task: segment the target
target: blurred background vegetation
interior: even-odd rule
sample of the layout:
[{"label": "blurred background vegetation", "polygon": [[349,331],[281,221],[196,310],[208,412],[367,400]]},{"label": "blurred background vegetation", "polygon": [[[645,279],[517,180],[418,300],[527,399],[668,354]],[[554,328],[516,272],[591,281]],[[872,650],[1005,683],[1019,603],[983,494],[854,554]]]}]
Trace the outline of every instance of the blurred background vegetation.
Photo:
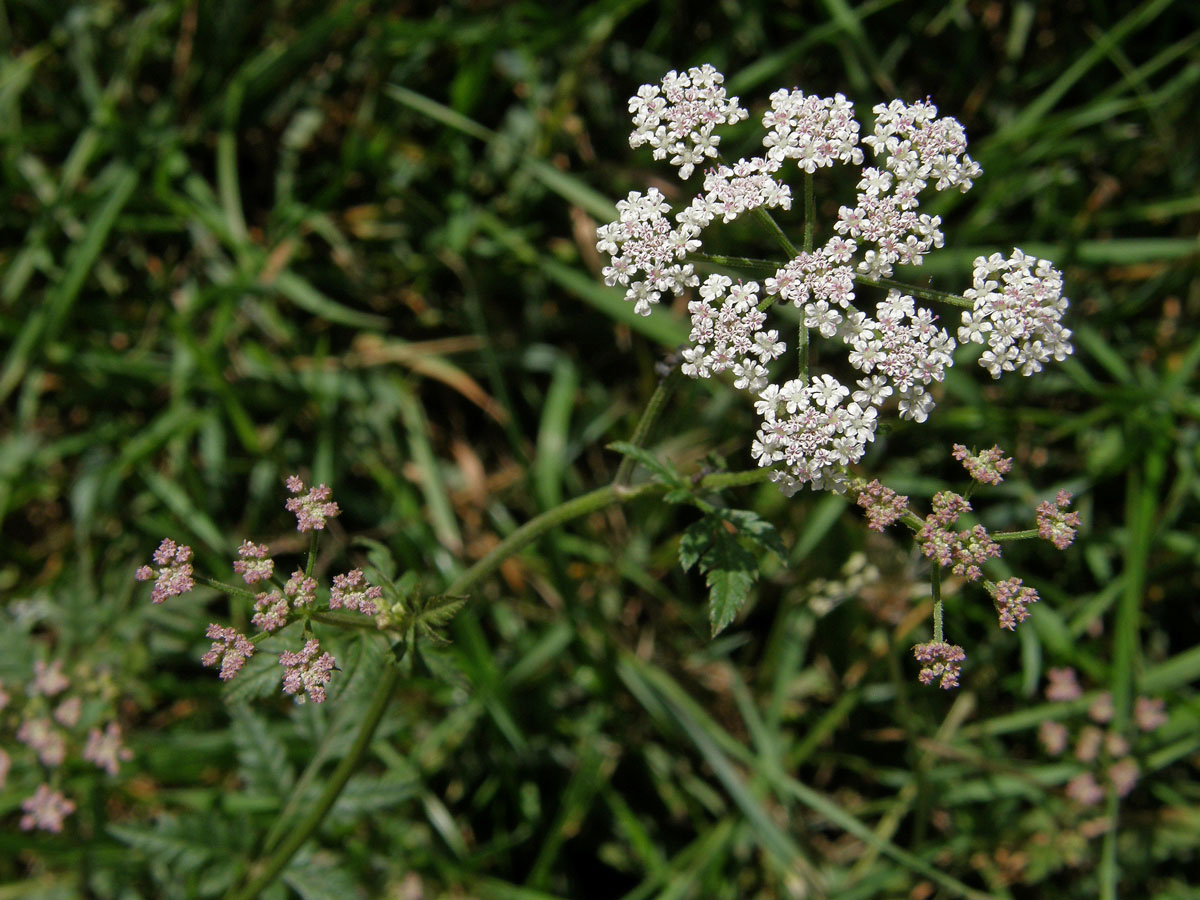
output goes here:
[{"label": "blurred background vegetation", "polygon": [[[696,513],[652,500],[578,520],[517,557],[471,598],[423,676],[404,683],[359,775],[269,896],[439,898],[1098,897],[1185,897],[1200,830],[1197,571],[1200,152],[1200,13],[1194,3],[804,2],[596,2],[17,2],[0,5],[0,342],[0,583],[6,639],[0,680],[20,692],[36,660],[64,659],[76,679],[104,677],[135,755],[114,778],[81,763],[62,774],[79,807],[61,836],[19,831],[20,804],[44,775],[21,755],[2,711],[2,739],[16,761],[0,794],[0,893],[3,897],[216,897],[240,880],[282,809],[294,816],[347,746],[379,658],[376,642],[343,641],[341,688],[323,708],[296,707],[277,693],[245,704],[198,666],[206,623],[230,615],[213,591],[154,607],[130,576],[166,534],[195,546],[200,570],[222,575],[243,536],[299,556],[305,547],[282,509],[285,474],[330,483],[344,511],[323,546],[322,569],[362,561],[365,534],[435,591],[530,516],[611,480],[620,458],[604,444],[628,438],[664,355],[681,338],[679,313],[640,320],[600,280],[592,230],[627,191],[654,183],[678,201],[690,189],[627,143],[626,98],[670,69],[712,62],[755,116],[777,86],[851,97],[864,119],[875,102],[929,97],[965,125],[985,174],[969,194],[939,201],[948,243],[918,274],[944,290],[967,287],[973,256],[1017,247],[1052,259],[1066,274],[1077,355],[1036,378],[994,383],[965,355],[927,425],[899,424],[874,446],[862,469],[917,497],[963,481],[949,446],[1000,444],[1017,459],[1013,476],[976,505],[989,527],[1025,527],[1038,500],[1072,489],[1086,525],[1070,551],[1021,544],[1004,560],[1044,597],[1017,635],[1002,632],[982,591],[948,584],[947,634],[969,654],[957,694],[921,688],[909,647],[929,637],[927,573],[903,537],[869,535],[857,510],[836,497],[746,487],[722,497],[775,523],[789,555],[765,564],[751,607],[719,640],[709,640],[703,582],[677,566],[678,533]],[[1088,691],[1166,699],[1169,724],[1132,741],[1142,780],[1119,805],[1083,810],[1062,793],[1084,764],[1046,756],[1035,735],[1048,716],[1079,730],[1090,695],[1071,707],[1043,701],[1046,669],[1073,665]],[[677,392],[650,444],[686,472],[720,462],[747,469],[754,412],[723,385],[704,383]],[[829,222],[853,185],[836,175],[818,178],[818,212]],[[731,153],[755,143],[751,127],[730,134]]]}]

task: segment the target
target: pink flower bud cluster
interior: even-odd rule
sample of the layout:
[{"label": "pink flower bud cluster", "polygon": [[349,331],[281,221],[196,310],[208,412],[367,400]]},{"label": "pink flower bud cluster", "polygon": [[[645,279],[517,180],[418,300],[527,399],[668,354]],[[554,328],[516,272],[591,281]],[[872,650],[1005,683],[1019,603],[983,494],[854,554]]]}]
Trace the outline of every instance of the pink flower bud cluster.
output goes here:
[{"label": "pink flower bud cluster", "polygon": [[922,684],[931,685],[936,680],[942,689],[951,689],[959,686],[959,678],[961,674],[961,663],[967,657],[962,647],[941,641],[935,641],[917,645],[913,649],[915,658],[924,665],[917,676]]},{"label": "pink flower bud cluster", "polygon": [[961,461],[973,480],[984,484],[997,485],[1003,481],[1003,476],[1011,470],[1012,459],[1004,457],[998,445],[974,455],[964,445],[956,444],[952,446],[954,459]]},{"label": "pink flower bud cluster", "polygon": [[858,495],[857,504],[866,510],[869,528],[882,532],[901,517],[907,509],[908,498],[882,485],[879,480],[875,479],[865,485]]},{"label": "pink flower bud cluster", "polygon": [[932,511],[916,536],[925,556],[936,561],[939,565],[951,568],[952,572],[973,581],[982,577],[981,565],[987,560],[1001,556],[999,544],[994,541],[983,526],[977,525],[968,530],[956,531],[948,527],[955,523],[962,513],[971,509],[970,504],[961,496],[944,490],[933,497]]},{"label": "pink flower bud cluster", "polygon": [[269,581],[274,571],[274,561],[269,558],[268,546],[264,544],[257,545],[248,540],[244,540],[238,551],[239,559],[232,564],[235,572],[242,575],[244,580],[248,584],[254,584],[260,581]]},{"label": "pink flower bud cluster", "polygon": [[[1104,692],[1088,707],[1087,716],[1094,724],[1085,724],[1075,737],[1072,754],[1076,761],[1091,768],[1070,779],[1065,789],[1066,795],[1082,807],[1096,806],[1105,798],[1105,783],[1119,796],[1124,797],[1136,786],[1140,773],[1139,765],[1131,755],[1130,741],[1120,732],[1099,728],[1113,720],[1115,713],[1111,694]],[[1072,668],[1048,669],[1048,684],[1045,691],[1046,698],[1055,702],[1067,702],[1083,696]],[[1071,730],[1058,719],[1045,720],[1039,725],[1038,738],[1045,752],[1052,756],[1061,756],[1071,745]],[[1167,722],[1162,699],[1137,697],[1134,704],[1133,721],[1141,732],[1152,732]]]},{"label": "pink flower bud cluster", "polygon": [[364,574],[360,569],[354,569],[348,573],[334,577],[330,598],[330,609],[344,609],[356,611],[369,615],[375,615],[378,611],[377,603],[382,599],[382,588],[378,586],[371,586],[366,582]]},{"label": "pink flower bud cluster", "polygon": [[[62,659],[36,661],[28,685],[10,693],[0,681],[0,710],[9,710],[0,724],[15,723],[13,735],[0,733],[0,789],[8,792],[33,791],[21,804],[23,814],[18,824],[24,830],[36,829],[58,833],[75,809],[75,802],[45,780],[47,770],[57,770],[74,758],[89,762],[114,777],[122,763],[132,758],[132,751],[123,744],[120,725],[104,717],[115,715],[111,695],[106,694],[105,680],[82,663],[74,664],[71,677],[64,672]],[[84,701],[88,702],[88,721],[83,724]],[[50,780],[57,784],[57,773]]]},{"label": "pink flower bud cluster", "polygon": [[156,578],[151,597],[153,603],[160,604],[170,597],[181,595],[192,590],[194,586],[191,548],[186,545],[177,545],[171,539],[164,539],[153,555],[153,561],[157,567],[157,572],[149,566],[143,566],[135,572],[135,578],[139,581],[145,581]]},{"label": "pink flower bud cluster", "polygon": [[286,487],[292,494],[303,495],[288,499],[284,507],[298,517],[297,531],[323,530],[327,519],[340,515],[340,509],[335,502],[330,501],[331,489],[323,484],[311,488],[305,494],[305,486],[299,477],[294,475],[286,478]]},{"label": "pink flower bud cluster", "polygon": [[1049,541],[1059,550],[1063,550],[1072,543],[1076,535],[1080,520],[1078,512],[1066,512],[1073,495],[1064,489],[1057,492],[1053,505],[1048,501],[1041,503],[1037,508],[1037,524],[1039,537]]},{"label": "pink flower bud cluster", "polygon": [[[293,620],[296,613],[306,620],[316,602],[317,582],[302,569],[296,569],[285,583],[275,578],[275,564],[266,545],[245,540],[232,567],[249,584],[272,581],[274,586],[255,595],[251,623],[265,633],[277,631]],[[328,682],[335,660],[327,653],[315,657],[319,643],[310,638],[301,654],[283,653],[279,659],[288,671],[284,684],[285,693],[295,694],[299,688],[288,689],[291,683],[301,684],[308,698],[321,703],[325,695],[322,685]],[[255,641],[233,628],[212,623],[205,634],[213,644],[200,660],[205,667],[218,667],[221,680],[233,679],[255,652]],[[298,475],[286,478],[287,489],[296,496],[287,500],[286,509],[296,515],[299,531],[323,530],[327,519],[341,514],[339,506],[331,500],[331,490],[323,484],[307,490]],[[153,596],[156,603],[192,588],[191,547],[179,546],[167,538],[154,556],[161,569]],[[368,584],[361,570],[356,569],[347,574],[334,576],[328,608],[345,609],[375,616],[383,589]],[[97,733],[92,752],[99,762],[113,759],[108,736]],[[137,571],[139,581],[155,576],[148,565]],[[32,738],[52,752],[48,739],[31,733]]]},{"label": "pink flower bud cluster", "polygon": [[305,702],[306,697],[316,703],[322,703],[325,698],[325,685],[330,681],[335,664],[334,658],[328,652],[319,654],[320,646],[318,640],[310,639],[299,653],[287,652],[280,654],[279,662],[285,669],[283,680],[283,691],[290,695],[295,695],[298,703]]},{"label": "pink flower bud cluster", "polygon": [[998,614],[1000,627],[1010,630],[1015,630],[1017,625],[1029,618],[1028,606],[1038,601],[1039,597],[1037,591],[1031,587],[1024,586],[1022,579],[1014,577],[989,586]]}]

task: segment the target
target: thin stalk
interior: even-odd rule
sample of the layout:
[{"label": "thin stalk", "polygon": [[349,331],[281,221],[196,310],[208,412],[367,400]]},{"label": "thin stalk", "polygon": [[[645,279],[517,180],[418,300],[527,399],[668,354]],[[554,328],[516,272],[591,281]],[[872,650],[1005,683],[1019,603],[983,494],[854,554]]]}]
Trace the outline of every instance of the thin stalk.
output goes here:
[{"label": "thin stalk", "polygon": [[[674,364],[668,374],[660,379],[654,393],[648,402],[630,440],[631,444],[636,447],[642,447],[647,439],[652,428],[665,406],[667,400],[676,385],[681,374],[678,364]],[[628,484],[635,467],[635,459],[630,456],[625,456],[619,466],[612,484],[620,486]]]},{"label": "thin stalk", "polygon": [[853,276],[856,282],[864,285],[886,289],[896,289],[914,297],[943,303],[971,311],[974,307],[974,302],[960,295],[936,290],[931,288],[926,288],[887,278],[874,278],[857,273]]},{"label": "thin stalk", "polygon": [[757,207],[754,212],[760,223],[764,225],[770,234],[787,256],[789,260],[795,258],[798,254],[798,250],[791,242],[775,220],[763,207]]},{"label": "thin stalk", "polygon": [[934,603],[933,610],[933,642],[940,643],[944,642],[943,615],[943,601],[941,591],[941,567],[935,563],[931,568],[931,590]]},{"label": "thin stalk", "polygon": [[296,852],[320,825],[350,778],[357,770],[377,727],[385,712],[396,685],[399,672],[397,662],[390,654],[386,660],[377,688],[351,748],[331,775],[321,795],[311,809],[296,825],[274,853],[260,866],[252,879],[242,890],[230,895],[229,900],[251,900],[271,885]]}]

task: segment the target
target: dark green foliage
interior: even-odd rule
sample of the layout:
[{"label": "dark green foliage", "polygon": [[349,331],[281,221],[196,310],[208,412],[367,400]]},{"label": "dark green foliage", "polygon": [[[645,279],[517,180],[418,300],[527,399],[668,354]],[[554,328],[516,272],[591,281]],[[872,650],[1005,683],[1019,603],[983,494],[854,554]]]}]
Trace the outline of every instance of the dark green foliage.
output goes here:
[{"label": "dark green foliage", "polygon": [[[0,712],[0,743],[16,761],[0,794],[0,895],[116,898],[225,896],[281,841],[349,751],[390,653],[384,638],[315,626],[339,657],[327,704],[298,706],[279,693],[280,667],[264,649],[226,689],[200,662],[208,622],[244,625],[252,611],[205,588],[156,608],[130,576],[166,534],[196,548],[197,568],[226,579],[240,540],[267,541],[286,572],[308,545],[282,507],[285,475],[330,483],[344,512],[323,537],[317,575],[370,568],[402,610],[413,645],[397,695],[335,807],[264,897],[640,898],[1189,896],[1200,803],[1192,762],[1200,748],[1200,633],[1199,322],[1200,140],[1195,112],[1200,29],[1193,3],[1082,4],[680,3],[231,3],[7,3],[0,23],[0,600],[6,637],[0,679],[19,698],[36,660],[63,659],[109,695],[135,756],[114,778],[77,759],[52,774],[27,757],[10,710]],[[873,448],[861,468],[914,498],[963,483],[949,446],[1002,446],[1018,464],[980,508],[989,528],[1026,527],[1032,507],[1061,487],[1075,491],[1085,528],[1066,554],[1035,543],[1006,550],[1005,563],[1042,593],[1030,622],[1002,633],[986,597],[947,581],[947,630],[969,653],[958,694],[921,688],[909,648],[929,638],[927,573],[898,530],[879,538],[842,499],[755,486],[696,497],[712,452],[745,469],[754,412],[718,382],[681,387],[641,451],[624,444],[659,379],[655,365],[688,334],[679,310],[641,317],[600,279],[592,234],[616,200],[652,181],[680,202],[695,188],[627,144],[626,98],[642,83],[708,60],[756,115],[777,86],[851,97],[864,121],[874,102],[929,97],[964,124],[985,173],[970,194],[940,200],[948,246],[907,277],[948,291],[966,287],[973,256],[1018,247],[1054,260],[1066,274],[1077,353],[1039,378],[992,383],[963,352],[927,425],[897,424]],[[1142,778],[1114,810],[1078,808],[1063,791],[1082,765],[1041,751],[1036,730],[1048,718],[1082,726],[1089,702],[1107,690],[1121,711],[1139,694],[1167,700],[1168,725],[1130,738]],[[538,539],[464,599],[444,592],[457,574],[547,507],[610,483],[625,453],[671,491],[585,516]],[[20,802],[45,778],[57,778],[79,805],[62,835],[20,831]],[[1075,666],[1089,694],[1069,709],[1042,700],[1048,667]],[[854,184],[840,171],[817,179],[818,231],[832,223]],[[738,155],[757,142],[753,120],[722,144]],[[836,589],[872,566],[876,576],[848,593]]]}]

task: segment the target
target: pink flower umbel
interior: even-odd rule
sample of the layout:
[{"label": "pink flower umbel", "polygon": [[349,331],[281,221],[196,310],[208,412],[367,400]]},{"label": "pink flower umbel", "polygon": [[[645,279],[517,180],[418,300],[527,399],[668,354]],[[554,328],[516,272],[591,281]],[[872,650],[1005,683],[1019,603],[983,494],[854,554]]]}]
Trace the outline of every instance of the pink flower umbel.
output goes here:
[{"label": "pink flower umbel", "polygon": [[1059,490],[1052,505],[1048,500],[1037,507],[1037,523],[1039,537],[1049,541],[1059,550],[1063,550],[1072,543],[1076,535],[1080,520],[1077,512],[1067,512],[1072,496],[1069,491]]},{"label": "pink flower umbel", "polygon": [[69,679],[62,673],[62,660],[55,660],[48,665],[43,661],[39,660],[34,662],[34,680],[30,687],[33,694],[48,697],[55,696],[68,688],[70,684]]},{"label": "pink flower umbel", "polygon": [[1038,739],[1047,753],[1053,756],[1058,756],[1066,749],[1069,739],[1068,728],[1058,721],[1046,720],[1039,725]]},{"label": "pink flower umbel", "polygon": [[169,597],[181,595],[192,590],[194,586],[193,576],[193,568],[190,561],[192,557],[192,549],[186,545],[177,545],[171,539],[164,539],[153,555],[153,561],[157,567],[157,572],[149,566],[143,566],[136,571],[135,578],[141,582],[156,578],[151,597],[153,603],[160,604]]},{"label": "pink flower umbel", "polygon": [[1082,690],[1078,683],[1075,670],[1068,667],[1048,669],[1046,674],[1049,682],[1045,690],[1045,695],[1048,700],[1061,702],[1074,700],[1082,696]]},{"label": "pink flower umbel", "polygon": [[292,494],[303,495],[288,499],[284,507],[297,516],[297,531],[324,530],[326,519],[340,515],[340,509],[336,503],[329,500],[331,489],[324,484],[312,487],[306,494],[302,480],[293,474],[286,479],[286,487]]},{"label": "pink flower umbel", "polygon": [[1153,731],[1165,724],[1168,718],[1165,712],[1165,705],[1163,699],[1153,699],[1145,697],[1138,697],[1134,706],[1134,720],[1140,730],[1148,732]]},{"label": "pink flower umbel", "polygon": [[277,630],[286,624],[289,611],[288,600],[277,590],[260,593],[256,596],[254,607],[255,612],[251,620],[252,624],[267,632]]},{"label": "pink flower umbel", "polygon": [[343,609],[355,610],[368,615],[375,615],[378,610],[376,603],[382,596],[382,587],[368,585],[361,570],[356,568],[347,574],[334,576],[330,599],[330,609]]},{"label": "pink flower umbel", "polygon": [[234,562],[233,567],[235,572],[242,575],[245,583],[252,584],[270,579],[274,571],[274,561],[268,557],[268,548],[265,544],[257,545],[246,539],[238,549],[239,560]]},{"label": "pink flower umbel", "polygon": [[215,666],[220,661],[220,670],[219,677],[223,680],[230,680],[240,671],[246,660],[253,655],[255,648],[246,637],[231,627],[223,628],[215,624],[210,624],[205,635],[214,641],[211,648],[202,658],[202,664],[207,667]]},{"label": "pink flower umbel", "polygon": [[956,443],[953,447],[953,457],[962,462],[972,479],[984,484],[997,485],[1003,481],[1003,475],[1010,471],[1013,459],[1004,457],[998,445],[974,455],[963,445]]},{"label": "pink flower umbel", "polygon": [[998,614],[1000,627],[1013,631],[1018,624],[1026,620],[1029,616],[1028,606],[1038,601],[1039,597],[1036,590],[1023,584],[1022,579],[1014,577],[995,584],[994,601]]},{"label": "pink flower umbel", "polygon": [[300,704],[306,701],[305,693],[315,703],[322,703],[325,698],[324,685],[328,683],[335,665],[335,659],[327,652],[317,656],[320,646],[316,639],[310,639],[299,653],[285,652],[280,654],[279,660],[286,670],[283,680],[283,691],[290,695],[298,695],[295,700]]},{"label": "pink flower umbel", "polygon": [[104,770],[110,775],[117,775],[120,762],[132,760],[133,752],[127,747],[123,746],[120,726],[114,722],[108,724],[104,732],[94,728],[90,730],[82,758],[93,763],[99,768]]},{"label": "pink flower umbel", "polygon": [[1095,806],[1103,800],[1104,792],[1090,771],[1074,777],[1068,784],[1066,788],[1067,795],[1078,804],[1085,807]]},{"label": "pink flower umbel", "polygon": [[48,784],[42,783],[33,795],[22,802],[22,808],[26,814],[20,819],[20,829],[28,831],[35,828],[58,834],[62,829],[64,819],[75,811],[75,804],[59,792],[51,789]]},{"label": "pink flower umbel", "polygon": [[317,585],[316,580],[305,575],[304,571],[297,569],[286,583],[284,589],[284,593],[291,601],[293,608],[308,607],[314,603]]},{"label": "pink flower umbel", "polygon": [[66,755],[66,744],[64,734],[56,729],[50,719],[45,718],[27,719],[21,724],[16,733],[17,740],[34,750],[42,764],[50,769],[61,765]]},{"label": "pink flower umbel", "polygon": [[884,486],[877,479],[868,483],[859,494],[857,500],[858,505],[866,510],[869,528],[881,532],[900,518],[907,508],[908,498]]},{"label": "pink flower umbel", "polygon": [[944,689],[959,687],[959,677],[961,673],[960,663],[965,659],[965,651],[961,647],[944,642],[935,641],[914,646],[913,650],[915,658],[925,665],[917,675],[922,684],[931,685],[935,680],[939,680],[939,686]]}]

